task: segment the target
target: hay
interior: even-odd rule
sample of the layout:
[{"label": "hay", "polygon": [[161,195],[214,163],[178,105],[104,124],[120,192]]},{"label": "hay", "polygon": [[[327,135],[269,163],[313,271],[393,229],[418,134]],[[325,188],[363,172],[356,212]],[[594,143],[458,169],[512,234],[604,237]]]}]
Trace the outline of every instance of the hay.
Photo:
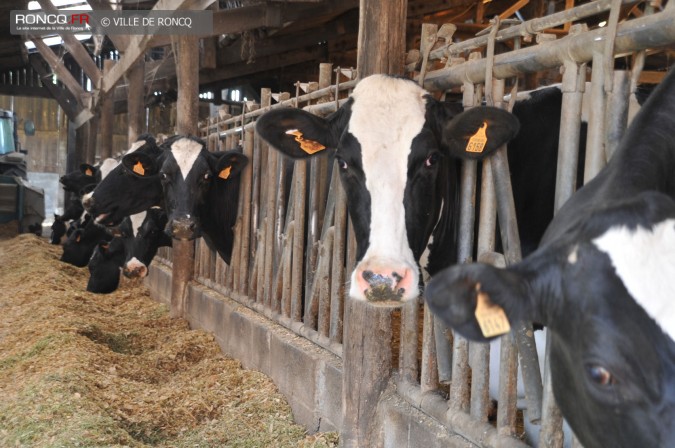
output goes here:
[{"label": "hay", "polygon": [[271,381],[261,373],[244,370],[237,361],[224,357],[210,334],[189,329],[185,321],[169,318],[166,308],[150,299],[146,288],[135,282],[124,283],[114,294],[97,295],[86,292],[87,271],[57,261],[61,250],[30,234],[0,242],[0,284],[4,286],[0,303],[0,401],[0,446],[55,447],[59,446],[200,447],[337,447],[337,436],[333,433],[307,436],[303,428],[293,423],[289,406]]}]

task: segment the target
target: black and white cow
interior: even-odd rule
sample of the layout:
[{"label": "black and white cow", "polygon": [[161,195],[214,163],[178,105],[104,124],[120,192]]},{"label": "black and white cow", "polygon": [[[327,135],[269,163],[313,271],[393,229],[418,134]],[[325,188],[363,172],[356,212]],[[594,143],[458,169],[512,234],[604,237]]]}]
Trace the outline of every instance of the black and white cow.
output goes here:
[{"label": "black and white cow", "polygon": [[81,195],[82,190],[88,186],[100,182],[101,178],[101,173],[98,167],[88,164],[82,163],[79,168],[60,177],[60,182],[63,188],[67,192],[71,192],[77,195]]},{"label": "black and white cow", "polygon": [[[107,226],[117,226],[127,216],[142,212],[155,205],[160,205],[162,197],[161,183],[157,171],[157,161],[163,154],[163,150],[157,146],[154,137],[148,134],[142,134],[130,148],[120,163],[109,172],[90,194],[86,194],[83,198],[83,204],[86,210],[95,217],[97,223]],[[152,182],[147,181],[152,175]]]},{"label": "black and white cow", "polygon": [[152,208],[140,214],[131,217],[132,222],[135,220],[140,222],[140,224],[132,224],[133,230],[133,237],[124,239],[125,251],[125,256],[123,268],[124,275],[129,278],[133,278],[146,277],[150,263],[156,254],[159,247],[172,246],[172,239],[164,231],[168,219],[165,211],[159,207],[152,207]]},{"label": "black and white cow", "polygon": [[357,265],[351,277],[350,295],[356,299],[389,302],[407,301],[418,297],[420,281],[418,262],[433,235],[427,270],[432,274],[456,260],[456,231],[460,158],[484,158],[518,132],[518,120],[506,111],[489,107],[479,107],[457,114],[456,106],[435,101],[427,92],[412,81],[383,75],[374,75],[360,80],[347,103],[335,113],[325,119],[297,109],[277,109],[262,116],[257,123],[257,131],[274,147],[292,158],[301,159],[320,154],[334,153],[339,166],[357,242]]},{"label": "black and white cow", "polygon": [[90,215],[85,215],[84,219],[78,223],[63,245],[63,252],[60,260],[67,263],[80,267],[87,266],[93,252],[99,242],[103,240],[108,241],[113,237],[101,226],[96,225]]},{"label": "black and white cow", "polygon": [[208,152],[203,141],[195,138],[177,135],[168,139],[156,150],[149,151],[145,146],[126,154],[117,168],[96,187],[90,200],[85,200],[85,207],[98,216],[98,221],[107,226],[114,226],[121,221],[120,214],[125,212],[145,210],[162,202],[168,216],[166,231],[168,235],[176,239],[192,239],[202,236],[212,249],[216,250],[225,261],[229,263],[233,244],[232,227],[236,218],[240,173],[249,160],[239,151]]},{"label": "black and white cow", "polygon": [[551,340],[551,368],[554,393],[564,415],[584,447],[675,447],[675,174],[675,139],[671,136],[675,122],[675,69],[671,71],[637,115],[607,166],[563,206],[546,231],[539,248],[521,262],[505,269],[479,264],[456,266],[439,273],[432,279],[426,291],[426,299],[432,311],[461,334],[473,340],[485,341],[475,316],[479,293],[501,307],[510,321],[524,320],[542,323],[548,327]]}]

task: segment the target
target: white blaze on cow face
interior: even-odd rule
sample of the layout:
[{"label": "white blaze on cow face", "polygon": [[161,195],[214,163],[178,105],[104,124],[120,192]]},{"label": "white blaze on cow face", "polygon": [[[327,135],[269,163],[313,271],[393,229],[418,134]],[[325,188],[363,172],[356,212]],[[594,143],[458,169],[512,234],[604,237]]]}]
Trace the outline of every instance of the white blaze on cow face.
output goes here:
[{"label": "white blaze on cow face", "polygon": [[139,140],[135,142],[130,146],[130,148],[125,152],[125,156],[127,154],[130,154],[134,152],[143,146],[147,143],[146,140]]},{"label": "white blaze on cow face", "polygon": [[146,217],[147,213],[148,212],[144,211],[137,214],[131,215],[130,217],[132,228],[132,234],[135,238],[137,234],[139,229]]},{"label": "white blaze on cow face", "polygon": [[638,227],[633,231],[624,226],[613,227],[592,242],[609,256],[618,276],[631,296],[661,328],[670,338],[675,340],[675,283],[675,223],[675,219],[668,219],[657,224],[650,230]]},{"label": "white blaze on cow face", "polygon": [[359,141],[366,186],[371,198],[371,218],[368,249],[352,275],[350,295],[363,300],[367,284],[362,277],[363,273],[369,271],[379,275],[390,275],[395,272],[394,278],[401,277],[399,284],[405,290],[400,300],[410,300],[418,295],[418,276],[417,265],[408,241],[405,220],[404,195],[407,180],[408,162],[413,139],[419,134],[425,124],[426,104],[426,91],[410,81],[384,76],[372,76],[360,81],[351,96],[354,100],[348,131]]},{"label": "white blaze on cow face", "polygon": [[202,149],[202,145],[195,141],[187,138],[182,138],[171,144],[171,151],[184,179],[187,179],[188,174],[198,157]]}]

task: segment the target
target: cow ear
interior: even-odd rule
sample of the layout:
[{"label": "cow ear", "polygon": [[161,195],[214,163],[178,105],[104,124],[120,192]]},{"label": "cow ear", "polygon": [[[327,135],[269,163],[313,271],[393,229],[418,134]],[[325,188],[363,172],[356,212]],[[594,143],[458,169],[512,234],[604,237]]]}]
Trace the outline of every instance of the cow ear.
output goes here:
[{"label": "cow ear", "polygon": [[80,171],[87,176],[91,177],[95,177],[97,169],[93,166],[89,164],[85,163],[84,163],[80,165]]},{"label": "cow ear", "polygon": [[334,121],[330,117],[326,119],[298,109],[284,108],[269,111],[257,120],[256,131],[272,146],[289,157],[296,159],[304,159],[315,155],[328,153],[327,149],[337,147],[338,141],[331,125]]},{"label": "cow ear", "polygon": [[476,107],[467,110],[456,116],[445,125],[442,131],[442,142],[449,150],[451,155],[463,159],[482,159],[489,155],[516,135],[519,129],[519,121],[514,115],[502,109],[491,107]]},{"label": "cow ear", "polygon": [[431,311],[449,326],[466,338],[477,341],[486,341],[505,333],[514,322],[523,321],[535,321],[539,323],[546,324],[539,312],[540,307],[534,305],[540,301],[542,279],[533,280],[529,273],[529,267],[498,268],[491,265],[478,263],[454,266],[438,273],[432,278],[425,291],[425,299]]},{"label": "cow ear", "polygon": [[230,151],[219,157],[215,165],[215,174],[217,178],[224,180],[230,179],[237,176],[248,163],[248,157],[237,151]]},{"label": "cow ear", "polygon": [[154,161],[151,157],[146,154],[136,152],[126,155],[122,159],[122,165],[126,171],[138,177],[144,178],[156,174],[156,169]]}]

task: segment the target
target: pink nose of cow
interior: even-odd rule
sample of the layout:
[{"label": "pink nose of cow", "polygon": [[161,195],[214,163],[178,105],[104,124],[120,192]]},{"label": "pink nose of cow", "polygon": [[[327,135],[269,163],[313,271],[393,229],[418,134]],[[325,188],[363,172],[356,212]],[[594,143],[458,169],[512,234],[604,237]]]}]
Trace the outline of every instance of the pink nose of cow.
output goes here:
[{"label": "pink nose of cow", "polygon": [[409,268],[394,269],[388,268],[371,268],[357,271],[355,276],[359,290],[363,292],[365,299],[372,302],[393,301],[401,301],[406,293],[416,286],[413,282],[414,275]]},{"label": "pink nose of cow", "polygon": [[147,274],[147,267],[141,264],[140,265],[126,266],[123,271],[124,275],[128,278],[144,278]]}]

